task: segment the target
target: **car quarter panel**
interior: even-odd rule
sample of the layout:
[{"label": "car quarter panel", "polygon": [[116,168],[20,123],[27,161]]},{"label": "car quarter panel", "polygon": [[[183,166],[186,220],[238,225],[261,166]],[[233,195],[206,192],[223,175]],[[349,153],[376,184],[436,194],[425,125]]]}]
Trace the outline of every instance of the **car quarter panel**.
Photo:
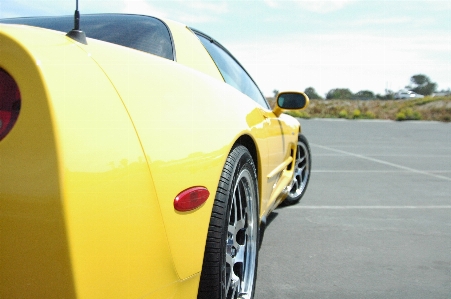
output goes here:
[{"label": "car quarter panel", "polygon": [[[244,95],[220,81],[191,68],[154,56],[120,47],[109,48],[106,52],[104,43],[97,41],[89,41],[89,45],[86,49],[105,71],[121,96],[134,123],[149,163],[163,215],[170,245],[178,274],[183,279],[201,271],[207,231],[215,193],[226,158],[234,143],[242,135],[248,135],[253,138],[258,149],[266,152],[266,137],[259,128],[263,118],[256,104]],[[194,211],[182,213],[175,211],[173,205],[174,198],[182,191],[190,187],[205,186],[210,192],[210,197],[204,205]]]},{"label": "car quarter panel", "polygon": [[128,114],[111,83],[90,56],[71,40],[62,34],[24,26],[0,25],[0,66],[12,75],[17,82],[22,96],[22,107],[16,126],[0,144],[0,228],[0,298],[32,297],[53,298],[71,297],[90,298],[119,298],[144,297],[158,290],[172,299],[177,289],[177,278],[165,232],[162,217],[146,159]]}]

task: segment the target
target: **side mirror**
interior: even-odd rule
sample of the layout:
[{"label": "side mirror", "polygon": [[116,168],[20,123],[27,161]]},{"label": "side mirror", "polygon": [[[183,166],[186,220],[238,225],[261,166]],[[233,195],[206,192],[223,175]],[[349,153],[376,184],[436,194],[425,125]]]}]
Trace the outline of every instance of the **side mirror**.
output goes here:
[{"label": "side mirror", "polygon": [[276,100],[276,104],[273,110],[277,117],[285,110],[299,110],[303,109],[307,107],[309,103],[309,98],[305,93],[301,92],[293,92],[282,92],[277,95]]}]

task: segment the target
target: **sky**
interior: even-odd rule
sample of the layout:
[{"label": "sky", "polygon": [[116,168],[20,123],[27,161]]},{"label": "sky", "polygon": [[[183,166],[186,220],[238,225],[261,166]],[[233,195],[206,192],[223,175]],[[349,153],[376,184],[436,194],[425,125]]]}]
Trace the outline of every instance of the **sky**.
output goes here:
[{"label": "sky", "polygon": [[[417,74],[424,74],[438,85],[438,90],[451,89],[451,1],[419,0],[336,0],[332,1],[300,0],[212,0],[208,1],[100,0],[79,0],[80,14],[117,12],[144,14],[175,20],[202,31],[216,39],[234,55],[251,75],[265,96],[273,96],[273,90],[303,90],[312,86],[323,98],[329,90],[336,88],[348,88],[354,93],[363,90],[369,90],[377,94],[385,94],[386,89],[397,91],[410,84],[410,78]],[[59,15],[71,15],[75,9],[75,0],[0,0],[0,18]]]}]

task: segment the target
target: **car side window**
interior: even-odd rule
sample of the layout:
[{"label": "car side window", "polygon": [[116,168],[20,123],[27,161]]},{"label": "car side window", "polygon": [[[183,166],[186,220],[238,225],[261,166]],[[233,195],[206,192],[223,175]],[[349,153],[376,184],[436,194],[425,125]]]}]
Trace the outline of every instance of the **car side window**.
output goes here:
[{"label": "car side window", "polygon": [[270,107],[259,89],[252,79],[240,64],[222,46],[216,42],[206,38],[206,37],[196,31],[196,34],[213,59],[225,81],[227,83],[248,96],[263,107],[268,108]]}]

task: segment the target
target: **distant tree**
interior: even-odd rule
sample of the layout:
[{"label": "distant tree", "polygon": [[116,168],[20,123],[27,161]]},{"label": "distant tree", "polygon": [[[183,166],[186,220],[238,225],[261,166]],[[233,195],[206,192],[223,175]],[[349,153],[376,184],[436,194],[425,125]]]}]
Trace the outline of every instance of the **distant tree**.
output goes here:
[{"label": "distant tree", "polygon": [[394,99],[394,95],[395,95],[394,91],[393,91],[389,89],[385,89],[385,95],[377,94],[376,97],[377,99],[386,100],[390,100]]},{"label": "distant tree", "polygon": [[345,88],[335,88],[337,89],[332,89],[327,93],[326,98],[327,99],[351,99],[353,96],[353,94],[349,89]]},{"label": "distant tree", "polygon": [[367,90],[364,90],[357,92],[354,96],[355,99],[366,100],[374,99],[375,97],[374,93],[371,91]]},{"label": "distant tree", "polygon": [[413,88],[411,90],[417,93],[425,96],[430,95],[436,91],[437,85],[436,83],[430,81],[429,77],[425,75],[421,74],[417,74],[417,75],[412,76],[410,80],[412,84],[414,84]]},{"label": "distant tree", "polygon": [[274,88],[273,92],[275,98],[279,92],[279,90],[275,89]]},{"label": "distant tree", "polygon": [[318,95],[314,88],[313,87],[309,87],[305,89],[304,93],[311,99],[322,99],[322,97]]}]

